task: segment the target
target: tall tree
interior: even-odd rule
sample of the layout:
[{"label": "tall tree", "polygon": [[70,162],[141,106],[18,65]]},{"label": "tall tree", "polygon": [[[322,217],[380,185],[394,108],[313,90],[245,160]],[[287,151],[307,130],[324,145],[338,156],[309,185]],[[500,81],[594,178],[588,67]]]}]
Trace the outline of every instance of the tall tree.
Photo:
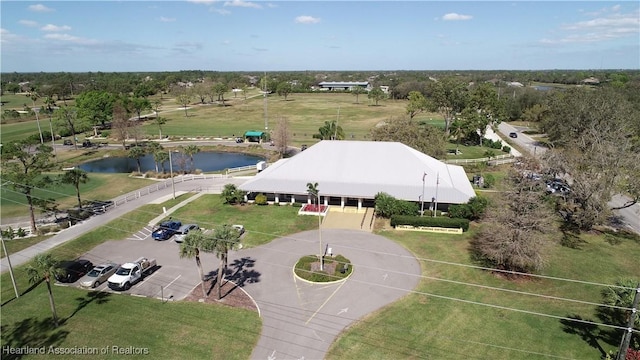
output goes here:
[{"label": "tall tree", "polygon": [[127,155],[128,157],[136,160],[137,168],[138,173],[141,173],[141,163],[140,159],[146,155],[146,151],[141,147],[136,146],[130,148]]},{"label": "tall tree", "polygon": [[77,145],[76,134],[80,131],[86,130],[87,126],[77,115],[77,109],[73,107],[64,106],[54,111],[55,123],[57,128],[64,128],[68,130],[71,134],[74,145],[75,150],[78,149]]},{"label": "tall tree", "polygon": [[218,299],[222,298],[221,290],[223,278],[227,271],[228,259],[228,253],[239,241],[240,233],[229,224],[224,224],[224,225],[215,229],[213,233],[213,248],[217,256],[220,260],[220,263],[216,282],[218,294]]},{"label": "tall tree", "polygon": [[33,111],[36,117],[37,125],[40,137],[40,143],[44,143],[42,130],[40,125],[39,118],[38,114],[40,109],[36,107],[36,103],[35,105],[36,100],[40,98],[40,96],[37,91],[33,88],[27,93],[27,97],[29,97],[32,101],[33,108],[30,110]]},{"label": "tall tree", "polygon": [[222,101],[222,106],[226,105],[225,104],[224,94],[229,91],[228,85],[227,84],[222,82],[217,82],[213,87],[213,92],[217,95],[218,99],[218,101]]},{"label": "tall tree", "polygon": [[113,113],[113,106],[115,102],[115,97],[110,93],[106,91],[91,90],[91,91],[84,92],[77,97],[75,100],[79,118],[88,119],[92,125],[99,125],[104,126],[110,120]]},{"label": "tall tree", "polygon": [[192,99],[192,97],[189,91],[185,89],[185,90],[176,97],[177,102],[182,106],[183,106],[185,113],[185,117],[188,117],[187,109]]},{"label": "tall tree", "polygon": [[325,121],[324,125],[318,129],[319,133],[313,135],[313,138],[324,140],[344,140],[345,137],[344,132],[341,126],[339,126],[335,120],[330,121]]},{"label": "tall tree", "polygon": [[51,169],[52,148],[44,144],[39,144],[37,140],[29,138],[18,142],[4,144],[1,154],[2,166],[2,178],[6,183],[2,186],[8,186],[23,194],[26,198],[29,210],[32,233],[36,233],[37,229],[35,219],[34,207],[43,201],[33,196],[33,190],[37,188],[44,188],[50,184],[50,180],[47,176],[42,176],[45,171]]},{"label": "tall tree", "polygon": [[131,108],[137,115],[138,120],[141,120],[141,115],[143,111],[150,110],[152,107],[151,103],[147,98],[141,97],[135,97],[131,99],[129,103]]},{"label": "tall tree", "polygon": [[442,158],[446,153],[446,143],[444,134],[442,130],[434,126],[428,125],[420,125],[413,121],[407,118],[401,118],[397,119],[391,119],[374,127],[371,131],[371,138],[375,141],[387,141],[400,142],[419,151],[436,158]]},{"label": "tall tree", "polygon": [[122,142],[123,149],[127,150],[126,149],[126,141],[130,134],[132,123],[129,119],[129,115],[124,105],[119,101],[113,106],[112,125],[112,136],[117,140]]},{"label": "tall tree", "polygon": [[52,277],[55,277],[56,271],[56,266],[58,262],[54,259],[52,255],[48,253],[42,253],[35,256],[26,270],[30,284],[36,284],[43,279],[46,283],[48,292],[49,300],[55,327],[59,326],[55,303],[51,286]]},{"label": "tall tree", "polygon": [[375,88],[368,92],[368,98],[373,100],[374,101],[376,106],[378,106],[380,100],[382,100],[386,98],[386,94],[378,87]]},{"label": "tall tree", "polygon": [[418,114],[426,110],[428,104],[426,99],[422,93],[418,91],[411,91],[408,96],[409,104],[408,102],[406,111],[411,120]]},{"label": "tall tree", "polygon": [[540,270],[545,263],[546,250],[551,241],[544,235],[552,224],[552,210],[547,207],[542,199],[542,192],[537,181],[533,180],[517,171],[512,171],[506,180],[511,191],[501,193],[496,200],[496,205],[487,210],[482,226],[470,243],[472,253],[478,259],[500,269],[521,272],[531,272]]},{"label": "tall tree", "polygon": [[287,100],[288,95],[292,92],[292,88],[291,84],[287,81],[278,84],[277,89],[276,87],[276,92],[279,96],[283,96],[285,101]]},{"label": "tall tree", "polygon": [[445,133],[449,135],[451,123],[455,120],[456,114],[461,112],[466,107],[467,97],[467,89],[466,84],[452,77],[445,77],[437,81],[430,83],[428,87],[430,104],[432,109],[438,112],[444,117],[445,123]]},{"label": "tall tree", "polygon": [[184,154],[188,156],[190,160],[191,168],[191,172],[195,172],[194,159],[194,155],[200,152],[201,150],[199,146],[191,144],[193,145],[188,145],[183,148],[183,150]]},{"label": "tall tree", "polygon": [[202,290],[203,293],[206,297],[207,293],[205,287],[204,273],[201,262],[200,255],[201,249],[212,251],[213,245],[210,237],[204,235],[201,230],[195,230],[189,232],[185,237],[179,248],[179,254],[180,258],[195,258],[200,278]]},{"label": "tall tree", "polygon": [[73,185],[76,191],[77,198],[78,202],[78,208],[82,209],[81,195],[80,190],[80,184],[84,184],[88,182],[89,178],[86,172],[78,168],[74,168],[66,171],[59,177],[60,183]]},{"label": "tall tree", "polygon": [[221,195],[225,201],[226,204],[233,204],[240,203],[244,201],[245,192],[237,188],[237,186],[233,184],[225,184],[221,193]]},{"label": "tall tree", "polygon": [[352,95],[356,96],[356,104],[359,104],[359,95],[361,95],[365,93],[366,91],[365,89],[359,86],[354,86],[356,87],[352,87],[351,90]]},{"label": "tall tree", "polygon": [[288,146],[291,140],[291,133],[288,119],[285,117],[280,117],[277,122],[273,134],[273,141],[280,158],[283,158],[287,152]]}]

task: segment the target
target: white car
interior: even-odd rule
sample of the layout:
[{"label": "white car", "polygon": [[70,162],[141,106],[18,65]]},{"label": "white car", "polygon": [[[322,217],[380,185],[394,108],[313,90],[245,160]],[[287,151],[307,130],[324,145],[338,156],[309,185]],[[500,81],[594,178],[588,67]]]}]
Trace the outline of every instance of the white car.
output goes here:
[{"label": "white car", "polygon": [[96,266],[84,276],[80,279],[79,284],[84,287],[94,288],[107,281],[110,276],[115,272],[119,265],[114,263],[109,263]]},{"label": "white car", "polygon": [[232,229],[233,228],[238,231],[241,236],[245,231],[245,229],[243,225],[232,225]]},{"label": "white car", "polygon": [[174,236],[174,241],[178,243],[184,242],[183,241],[187,234],[191,231],[200,229],[198,225],[196,224],[185,224],[180,227],[177,231]]}]

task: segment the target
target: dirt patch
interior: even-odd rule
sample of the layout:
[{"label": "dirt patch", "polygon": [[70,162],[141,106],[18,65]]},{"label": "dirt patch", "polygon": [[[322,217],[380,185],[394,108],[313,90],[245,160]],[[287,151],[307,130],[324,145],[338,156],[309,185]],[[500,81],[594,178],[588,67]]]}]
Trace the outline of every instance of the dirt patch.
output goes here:
[{"label": "dirt patch", "polygon": [[[335,275],[336,272],[337,262],[333,261],[328,261],[327,263],[326,259],[323,268],[324,268],[323,272],[328,274],[331,275]],[[320,262],[315,262],[310,264],[311,271],[314,272],[320,272]]]},{"label": "dirt patch", "polygon": [[231,281],[224,281],[221,290],[222,299],[218,300],[218,290],[215,284],[216,279],[212,279],[212,280],[205,282],[205,289],[209,294],[203,294],[202,287],[199,285],[192,290],[190,294],[185,297],[183,301],[201,302],[219,304],[256,311],[258,310],[255,304],[248,294]]}]

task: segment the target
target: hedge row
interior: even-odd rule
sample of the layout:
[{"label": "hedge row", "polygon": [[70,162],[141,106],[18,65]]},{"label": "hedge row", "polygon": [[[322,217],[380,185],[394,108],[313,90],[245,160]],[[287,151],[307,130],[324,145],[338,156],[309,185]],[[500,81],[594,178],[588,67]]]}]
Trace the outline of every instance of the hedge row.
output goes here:
[{"label": "hedge row", "polygon": [[423,217],[417,216],[395,215],[391,217],[391,226],[404,225],[408,225],[416,227],[424,226],[425,227],[461,228],[465,231],[467,231],[469,227],[469,220],[460,218],[436,217]]}]

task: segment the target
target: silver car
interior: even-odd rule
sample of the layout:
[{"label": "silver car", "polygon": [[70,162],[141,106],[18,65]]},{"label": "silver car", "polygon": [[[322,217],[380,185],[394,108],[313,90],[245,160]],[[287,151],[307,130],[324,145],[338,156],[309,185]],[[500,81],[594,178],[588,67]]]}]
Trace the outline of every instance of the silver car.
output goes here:
[{"label": "silver car", "polygon": [[185,224],[180,227],[177,231],[174,236],[174,241],[178,243],[184,242],[183,241],[187,234],[191,231],[200,229],[198,225],[196,224]]},{"label": "silver car", "polygon": [[119,265],[114,263],[109,263],[96,266],[84,276],[79,280],[79,284],[84,287],[94,288],[107,281],[107,280],[117,269]]}]

